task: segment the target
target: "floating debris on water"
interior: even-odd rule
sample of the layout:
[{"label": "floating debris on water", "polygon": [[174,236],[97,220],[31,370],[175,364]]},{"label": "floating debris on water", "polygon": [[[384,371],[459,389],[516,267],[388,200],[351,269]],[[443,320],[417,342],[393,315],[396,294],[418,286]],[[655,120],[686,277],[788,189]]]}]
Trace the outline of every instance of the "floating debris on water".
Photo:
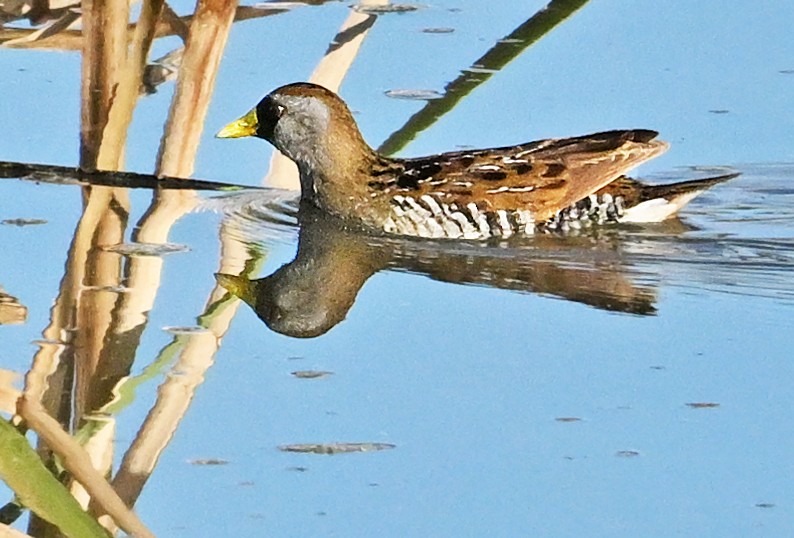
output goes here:
[{"label": "floating debris on water", "polygon": [[449,27],[428,27],[421,30],[423,33],[434,34],[446,34],[453,33],[456,29]]},{"label": "floating debris on water", "polygon": [[554,421],[566,423],[577,422],[581,421],[582,419],[578,417],[558,417],[554,419],[556,420]]},{"label": "floating debris on water", "polygon": [[329,371],[311,370],[299,370],[291,372],[294,377],[302,379],[313,379],[325,377],[332,375],[334,373]]},{"label": "floating debris on water", "polygon": [[199,326],[163,326],[162,330],[169,333],[177,335],[183,335],[198,334],[210,332],[207,328]]},{"label": "floating debris on water", "polygon": [[0,221],[0,224],[20,227],[36,225],[40,225],[48,223],[48,221],[44,219],[30,218],[15,218],[13,219],[7,219]]},{"label": "floating debris on water", "polygon": [[727,109],[712,109],[707,112],[714,114],[728,114],[730,111]]},{"label": "floating debris on water", "polygon": [[217,458],[207,458],[205,459],[194,459],[188,460],[188,463],[192,465],[208,466],[217,465],[224,465],[229,464],[228,460]]},{"label": "floating debris on water", "polygon": [[720,403],[710,402],[691,402],[686,404],[686,406],[697,409],[716,408],[720,406]]},{"label": "floating debris on water", "polygon": [[384,92],[386,96],[397,99],[416,100],[433,100],[443,97],[442,93],[432,90],[410,89],[395,89],[393,90],[388,90]]},{"label": "floating debris on water", "polygon": [[278,449],[285,452],[308,453],[331,455],[340,453],[371,452],[396,448],[396,445],[385,443],[329,443],[327,444],[299,444],[281,445]]},{"label": "floating debris on water", "polygon": [[625,458],[630,458],[639,456],[641,454],[637,451],[633,450],[622,450],[617,452],[616,452],[615,456]]},{"label": "floating debris on water", "polygon": [[308,471],[308,467],[300,466],[291,466],[286,468],[287,471],[298,472],[302,473]]},{"label": "floating debris on water", "polygon": [[159,256],[179,252],[186,252],[190,250],[187,245],[172,243],[121,243],[113,245],[109,245],[102,247],[104,251],[112,252],[127,256]]},{"label": "floating debris on water", "polygon": [[379,15],[377,14],[396,13],[405,13],[415,11],[425,6],[417,4],[407,4],[397,4],[375,5],[357,4],[353,5],[352,9],[360,13]]},{"label": "floating debris on water", "polygon": [[282,2],[262,2],[256,3],[251,6],[256,9],[263,10],[284,11],[294,9],[300,7],[305,7],[307,4],[304,2],[295,1],[295,2],[284,1]]},{"label": "floating debris on water", "polygon": [[761,508],[769,509],[770,508],[774,508],[776,505],[774,503],[762,502],[760,503],[755,504],[756,507]]}]

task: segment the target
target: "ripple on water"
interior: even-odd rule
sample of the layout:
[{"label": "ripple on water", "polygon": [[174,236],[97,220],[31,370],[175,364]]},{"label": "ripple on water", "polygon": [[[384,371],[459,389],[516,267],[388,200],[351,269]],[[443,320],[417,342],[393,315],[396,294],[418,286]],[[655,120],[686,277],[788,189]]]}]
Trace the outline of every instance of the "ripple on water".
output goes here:
[{"label": "ripple on water", "polygon": [[[589,270],[601,263],[618,263],[637,283],[658,286],[660,282],[692,291],[708,293],[714,292],[770,298],[787,304],[794,301],[794,199],[794,164],[733,167],[702,167],[669,172],[651,181],[669,182],[739,171],[742,175],[705,193],[684,209],[681,221],[668,221],[659,225],[602,227],[582,237],[554,237],[543,234],[494,243],[446,241],[420,241],[398,237],[378,238],[373,241],[389,245],[406,257],[436,258],[450,255],[508,260],[515,264],[547,261],[560,267]],[[297,192],[267,189],[222,195],[206,201],[204,207],[222,212],[229,217],[226,227],[240,239],[251,243],[294,241],[297,231]],[[389,265],[395,269],[401,269],[399,260]],[[478,283],[487,284],[487,274]]]},{"label": "ripple on water", "polygon": [[241,241],[251,243],[274,242],[282,243],[294,241],[297,231],[297,218],[299,202],[299,192],[280,189],[257,189],[255,190],[224,194],[205,199],[197,209],[221,213],[226,217],[224,223],[224,232]]},{"label": "ripple on water", "polygon": [[794,265],[794,165],[790,164],[773,165],[749,165],[736,168],[743,174],[739,178],[718,186],[704,194],[685,209],[682,216],[695,228],[688,233],[668,236],[653,235],[653,228],[638,231],[627,237],[633,255],[639,264],[667,276],[668,282],[689,287],[740,295],[762,296],[787,302],[794,300],[794,281],[791,277]]}]

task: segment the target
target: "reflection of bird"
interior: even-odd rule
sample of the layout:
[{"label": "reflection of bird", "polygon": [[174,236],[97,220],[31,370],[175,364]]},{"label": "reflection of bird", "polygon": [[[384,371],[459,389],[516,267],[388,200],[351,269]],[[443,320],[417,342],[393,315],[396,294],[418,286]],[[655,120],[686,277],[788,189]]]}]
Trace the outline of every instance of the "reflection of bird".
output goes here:
[{"label": "reflection of bird", "polygon": [[347,222],[304,202],[299,210],[300,233],[296,258],[268,276],[254,280],[242,275],[217,274],[218,283],[245,301],[273,331],[295,337],[315,337],[323,334],[345,319],[360,290],[371,276],[381,270],[388,269],[423,274],[440,281],[484,286],[554,296],[608,310],[641,315],[653,315],[656,292],[647,274],[643,276],[644,283],[637,282],[639,274],[622,253],[622,235],[595,233],[565,238],[543,235],[523,239],[514,245],[487,245],[433,241],[415,241],[408,238],[368,234],[349,226]]},{"label": "reflection of bird", "polygon": [[670,217],[701,191],[726,177],[659,187],[647,186],[623,176],[627,170],[666,151],[668,144],[654,139],[658,133],[647,130],[610,131],[575,138],[542,140],[511,147],[460,151],[418,158],[402,159],[385,157],[366,145],[346,104],[330,90],[308,83],[297,83],[281,87],[264,98],[253,110],[218,133],[221,138],[254,136],[266,139],[297,164],[300,171],[302,198],[333,214],[388,232],[417,236],[479,239],[532,232],[536,229],[563,229],[607,221],[656,222]]}]

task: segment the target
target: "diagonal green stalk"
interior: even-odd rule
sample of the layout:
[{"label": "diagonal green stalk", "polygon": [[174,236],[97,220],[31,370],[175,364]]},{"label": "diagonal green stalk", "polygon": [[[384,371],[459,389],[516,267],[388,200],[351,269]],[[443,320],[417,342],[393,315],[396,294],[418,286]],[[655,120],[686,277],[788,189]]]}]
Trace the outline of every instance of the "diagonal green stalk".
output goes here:
[{"label": "diagonal green stalk", "polygon": [[484,55],[472,64],[471,68],[463,71],[461,75],[446,86],[443,97],[429,101],[400,128],[389,136],[378,149],[382,153],[389,155],[398,152],[415,139],[417,135],[431,126],[445,114],[451,110],[467,95],[518,56],[525,50],[586,4],[590,0],[552,0],[548,5],[518,27],[506,37],[502,39]]},{"label": "diagonal green stalk", "polygon": [[14,426],[4,419],[0,419],[0,476],[15,493],[23,504],[43,519],[55,525],[68,537],[81,538],[109,538],[109,534],[98,522],[85,512],[76,500],[45,466],[28,441]]}]

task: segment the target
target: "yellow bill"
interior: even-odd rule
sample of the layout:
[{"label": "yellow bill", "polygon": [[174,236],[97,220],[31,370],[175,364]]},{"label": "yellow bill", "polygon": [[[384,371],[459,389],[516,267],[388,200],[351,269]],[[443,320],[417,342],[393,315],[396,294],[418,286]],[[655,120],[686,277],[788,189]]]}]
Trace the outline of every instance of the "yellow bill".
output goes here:
[{"label": "yellow bill", "polygon": [[224,127],[223,129],[216,134],[216,138],[236,138],[252,136],[256,134],[258,127],[258,120],[256,112],[256,109],[252,109],[249,113]]}]

